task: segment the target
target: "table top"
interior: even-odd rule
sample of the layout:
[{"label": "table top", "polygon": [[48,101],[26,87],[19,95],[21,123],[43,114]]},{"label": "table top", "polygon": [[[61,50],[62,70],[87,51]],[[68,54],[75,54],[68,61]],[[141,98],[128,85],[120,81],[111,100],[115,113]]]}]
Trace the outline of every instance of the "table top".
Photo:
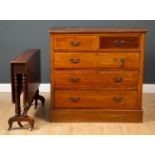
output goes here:
[{"label": "table top", "polygon": [[38,49],[28,49],[23,52],[10,62],[11,63],[27,63],[37,51],[41,51]]}]

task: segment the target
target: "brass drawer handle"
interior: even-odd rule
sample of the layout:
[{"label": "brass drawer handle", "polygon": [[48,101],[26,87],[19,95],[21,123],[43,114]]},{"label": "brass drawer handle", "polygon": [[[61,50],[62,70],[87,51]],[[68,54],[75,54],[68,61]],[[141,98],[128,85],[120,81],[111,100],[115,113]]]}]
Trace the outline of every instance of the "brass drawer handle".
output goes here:
[{"label": "brass drawer handle", "polygon": [[70,77],[70,81],[74,83],[76,83],[80,81],[80,78],[76,77],[72,77],[71,79]]},{"label": "brass drawer handle", "polygon": [[71,62],[75,64],[80,62],[80,59],[78,58],[73,58],[69,59],[70,61]]},{"label": "brass drawer handle", "polygon": [[80,97],[70,97],[69,99],[73,102],[78,102],[80,99]]},{"label": "brass drawer handle", "polygon": [[123,97],[121,96],[115,96],[114,98],[113,96],[113,101],[117,102],[117,103],[122,101],[123,99]]},{"label": "brass drawer handle", "polygon": [[80,45],[80,41],[78,40],[73,40],[75,41],[71,41],[70,44],[73,46],[79,46]]},{"label": "brass drawer handle", "polygon": [[122,47],[125,43],[125,41],[123,40],[115,40],[114,43],[117,47]]},{"label": "brass drawer handle", "polygon": [[116,61],[120,63],[120,67],[123,67],[126,61],[126,59],[124,58],[114,58],[113,61]]},{"label": "brass drawer handle", "polygon": [[115,77],[117,78],[113,78],[114,82],[119,83],[120,83],[125,79],[121,77]]}]

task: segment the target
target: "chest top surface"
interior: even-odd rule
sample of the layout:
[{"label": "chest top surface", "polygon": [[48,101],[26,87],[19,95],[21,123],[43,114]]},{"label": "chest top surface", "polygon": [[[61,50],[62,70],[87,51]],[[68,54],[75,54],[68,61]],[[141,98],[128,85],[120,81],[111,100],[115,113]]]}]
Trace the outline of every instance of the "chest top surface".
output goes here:
[{"label": "chest top surface", "polygon": [[99,28],[91,27],[84,28],[78,27],[51,27],[53,28],[49,28],[48,32],[51,33],[111,33],[118,32],[122,33],[124,32],[133,33],[135,32],[144,33],[148,31],[146,28],[140,27],[118,27],[114,28],[112,27],[108,28],[104,27],[97,27]]}]

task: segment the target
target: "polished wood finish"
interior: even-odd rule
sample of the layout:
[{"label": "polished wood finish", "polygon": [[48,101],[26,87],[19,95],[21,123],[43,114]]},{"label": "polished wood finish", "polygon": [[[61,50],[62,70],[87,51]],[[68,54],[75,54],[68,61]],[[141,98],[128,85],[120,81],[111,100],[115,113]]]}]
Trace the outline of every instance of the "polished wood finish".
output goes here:
[{"label": "polished wood finish", "polygon": [[121,121],[126,122],[142,122],[142,93],[144,50],[144,34],[147,29],[139,28],[54,28],[49,30],[50,35],[51,59],[51,96],[52,100],[50,113],[50,117],[52,121],[93,121],[113,121],[117,122]]},{"label": "polished wood finish", "polygon": [[68,70],[66,71],[58,70],[54,72],[55,80],[55,87],[59,88],[63,88],[67,89],[68,87],[71,88],[81,88],[81,87],[85,88],[89,87],[96,88],[111,88],[115,87],[122,88],[133,88],[137,89],[138,87],[139,72],[137,71],[114,71],[96,70],[88,70],[84,71],[78,70]]},{"label": "polished wood finish", "polygon": [[[38,49],[28,49],[30,50],[25,50],[22,54],[18,56],[13,60],[11,62],[11,78],[12,84],[11,82],[12,90],[12,102],[15,103],[15,116],[11,117],[8,121],[9,125],[9,131],[12,127],[13,122],[18,122],[19,126],[22,127],[23,127],[21,123],[22,122],[29,122],[31,126],[31,130],[33,129],[34,125],[34,119],[29,116],[27,116],[28,111],[31,106],[33,101],[35,100],[35,108],[37,108],[37,103],[39,102],[36,100],[41,100],[43,106],[45,101],[44,97],[40,96],[39,93],[39,86],[41,81],[40,74],[40,50]],[[20,97],[21,93],[23,93],[23,111],[22,113],[21,108]]]},{"label": "polished wood finish", "polygon": [[87,51],[91,50],[95,50],[96,48],[95,44],[96,40],[96,36],[90,36],[84,35],[80,36],[79,34],[79,36],[75,35],[58,35],[56,36],[55,37],[54,42],[54,46],[55,50],[89,50]]},{"label": "polished wood finish", "polygon": [[131,48],[129,49],[133,48],[138,49],[140,48],[139,38],[139,34],[138,36],[134,35],[130,36],[131,35],[124,35],[126,36],[122,35],[117,36],[113,35],[107,35],[109,36],[104,36],[100,37],[99,42],[100,40],[100,49],[106,49],[113,48],[117,49],[117,48],[119,49],[124,48],[122,49],[127,48]]},{"label": "polished wood finish", "polygon": [[99,109],[101,110],[95,109],[73,109],[56,109],[52,112],[50,113],[50,117],[52,122],[104,122],[102,121],[107,122],[141,122],[143,118],[142,119],[143,114],[142,110],[105,110]]},{"label": "polished wood finish", "polygon": [[139,108],[137,98],[138,100],[138,96],[137,91],[116,90],[56,90],[55,93],[55,107],[58,108],[64,108],[62,107],[69,108],[74,108],[78,107],[83,108],[102,108],[111,110],[118,109],[137,109]]},{"label": "polished wood finish", "polygon": [[134,69],[138,70],[139,68],[139,53],[127,52],[120,52],[114,53],[116,52],[106,53],[107,52],[101,53],[83,53],[76,52],[69,53],[71,52],[64,53],[58,52],[60,53],[55,53],[54,58],[55,58],[54,63],[55,68],[76,68],[94,68],[113,69]]},{"label": "polished wood finish", "polygon": [[115,33],[113,34],[118,33],[144,33],[148,31],[146,28],[142,27],[116,27],[118,28],[114,27],[96,27],[98,28],[90,27],[85,27],[87,28],[79,27],[51,27],[53,28],[49,28],[48,32],[51,34],[82,34],[80,33],[85,34],[96,34],[111,33]]}]

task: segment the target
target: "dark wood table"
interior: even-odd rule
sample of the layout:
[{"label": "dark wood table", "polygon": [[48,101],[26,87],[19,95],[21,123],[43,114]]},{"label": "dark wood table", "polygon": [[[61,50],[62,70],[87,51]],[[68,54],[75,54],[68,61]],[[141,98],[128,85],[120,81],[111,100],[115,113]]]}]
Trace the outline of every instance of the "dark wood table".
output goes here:
[{"label": "dark wood table", "polygon": [[[39,95],[39,86],[41,81],[40,62],[40,50],[38,49],[30,49],[26,50],[21,54],[11,61],[10,66],[11,64],[11,76],[12,96],[12,102],[15,103],[15,116],[11,117],[8,121],[9,127],[9,131],[12,127],[13,122],[17,122],[20,127],[24,127],[23,126],[21,122],[29,122],[31,126],[31,130],[33,129],[34,125],[34,119],[31,117],[27,115],[28,111],[31,106],[33,101],[35,101],[35,108],[37,108],[38,101],[39,99],[42,103],[43,106],[45,101],[44,97]],[[23,92],[23,107],[21,112],[21,106],[20,97]]]}]

